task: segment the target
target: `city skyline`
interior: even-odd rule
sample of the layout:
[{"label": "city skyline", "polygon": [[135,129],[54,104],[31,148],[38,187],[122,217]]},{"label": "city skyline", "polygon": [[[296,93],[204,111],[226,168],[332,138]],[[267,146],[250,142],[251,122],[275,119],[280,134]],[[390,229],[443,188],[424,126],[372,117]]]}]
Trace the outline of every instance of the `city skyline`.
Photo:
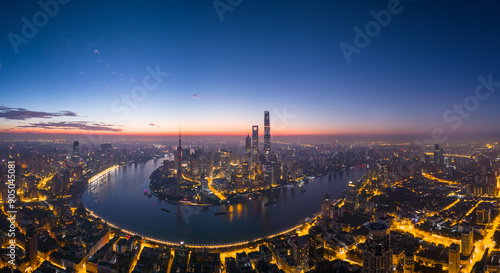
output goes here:
[{"label": "city skyline", "polygon": [[336,272],[369,273],[477,273],[500,272],[500,45],[499,1],[424,1],[402,0],[368,1],[296,0],[124,1],[20,0],[0,2],[0,91],[0,230],[3,235],[0,264],[2,272],[25,273],[154,273],[313,273]]},{"label": "city skyline", "polygon": [[[273,135],[430,135],[435,128],[441,128],[449,135],[498,133],[499,98],[494,91],[500,78],[497,49],[500,43],[494,36],[498,28],[494,22],[498,3],[457,3],[453,5],[390,1],[377,3],[292,2],[287,5],[257,1],[243,1],[222,14],[212,3],[193,5],[187,3],[157,2],[126,5],[101,4],[98,10],[85,3],[70,2],[53,6],[45,24],[39,23],[33,36],[22,34],[33,21],[34,15],[46,10],[38,4],[3,3],[9,13],[0,20],[5,37],[0,47],[4,53],[0,58],[0,86],[4,93],[0,107],[0,132],[69,134],[140,135],[151,136],[174,135],[181,124],[185,135],[245,135],[249,133],[248,124],[261,124],[260,112],[272,111]],[[90,23],[76,23],[87,18],[92,18]],[[425,14],[430,20],[421,20]],[[370,26],[374,32],[369,38]]]}]

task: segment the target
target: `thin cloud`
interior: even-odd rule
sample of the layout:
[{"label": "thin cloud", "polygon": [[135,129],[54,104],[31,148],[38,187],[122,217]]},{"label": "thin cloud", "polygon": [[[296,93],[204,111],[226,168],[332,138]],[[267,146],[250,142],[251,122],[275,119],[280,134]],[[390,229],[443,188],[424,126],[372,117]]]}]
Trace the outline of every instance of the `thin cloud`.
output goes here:
[{"label": "thin cloud", "polygon": [[97,49],[96,49],[92,52],[95,54],[100,54],[101,52]]},{"label": "thin cloud", "polygon": [[118,128],[114,125],[103,123],[95,123],[83,121],[75,121],[73,122],[45,122],[33,123],[26,125],[17,126],[16,128],[26,128],[49,129],[56,129],[71,130],[78,129],[88,131],[97,131],[118,132],[122,132],[122,129]]},{"label": "thin cloud", "polygon": [[197,94],[193,94],[192,97],[196,99],[201,99],[201,97]]},{"label": "thin cloud", "polygon": [[53,113],[49,112],[35,111],[28,110],[24,108],[13,108],[4,106],[0,106],[0,117],[9,120],[25,120],[35,118],[48,118],[64,116],[76,117],[78,115],[71,111],[62,111]]},{"label": "thin cloud", "polygon": [[77,114],[71,111],[62,111],[58,112],[62,115],[59,116],[67,116],[76,117],[77,115]]},{"label": "thin cloud", "polygon": [[158,125],[153,123],[149,123],[149,126],[160,126]]}]

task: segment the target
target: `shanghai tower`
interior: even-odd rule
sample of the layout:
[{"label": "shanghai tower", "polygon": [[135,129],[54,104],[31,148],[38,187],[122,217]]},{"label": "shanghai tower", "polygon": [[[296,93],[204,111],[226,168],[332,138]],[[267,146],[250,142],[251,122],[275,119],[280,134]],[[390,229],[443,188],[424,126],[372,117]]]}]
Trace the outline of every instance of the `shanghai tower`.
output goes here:
[{"label": "shanghai tower", "polygon": [[271,141],[270,126],[270,122],[269,111],[265,111],[264,114],[264,153],[266,161],[269,161],[269,157],[271,150]]}]

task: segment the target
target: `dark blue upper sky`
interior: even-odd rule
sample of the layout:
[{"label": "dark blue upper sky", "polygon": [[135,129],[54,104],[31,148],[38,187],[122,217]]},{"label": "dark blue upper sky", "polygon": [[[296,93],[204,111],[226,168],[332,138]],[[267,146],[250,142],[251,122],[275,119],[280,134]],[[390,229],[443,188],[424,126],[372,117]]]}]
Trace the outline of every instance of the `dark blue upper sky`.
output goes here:
[{"label": "dark blue upper sky", "polygon": [[[489,97],[481,100],[475,92],[480,76],[487,80],[491,73],[492,90],[499,89],[494,82],[500,82],[500,35],[498,19],[500,4],[495,1],[273,1],[249,0],[235,1],[74,1],[58,5],[59,9],[43,23],[43,8],[35,1],[5,1],[1,3],[0,82],[0,131],[68,132],[91,131],[155,134],[176,133],[180,124],[187,133],[248,133],[252,124],[262,125],[263,110],[271,111],[273,131],[280,134],[310,133],[344,134],[358,133],[430,133],[436,126],[450,133],[499,131],[500,94],[483,87],[478,95]],[[375,19],[371,13],[387,9],[393,4],[400,12],[391,15],[390,22],[362,48],[351,55],[349,64],[339,45],[343,42],[355,47],[355,26],[365,31],[365,26]],[[29,38],[23,37],[23,16],[31,23],[35,20],[42,20],[36,34]],[[229,2],[240,3],[219,16],[214,3],[222,9]],[[460,114],[452,105],[465,103],[470,105]],[[149,71],[158,69],[169,75],[151,77]],[[13,34],[27,42],[12,46]],[[144,77],[150,90],[144,91]],[[45,4],[57,2],[42,0]]]}]

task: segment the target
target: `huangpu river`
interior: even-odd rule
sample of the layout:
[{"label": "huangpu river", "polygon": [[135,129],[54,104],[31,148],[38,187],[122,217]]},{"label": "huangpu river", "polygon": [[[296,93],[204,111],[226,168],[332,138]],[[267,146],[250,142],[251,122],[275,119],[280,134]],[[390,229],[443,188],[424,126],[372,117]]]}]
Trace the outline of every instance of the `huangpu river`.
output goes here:
[{"label": "huangpu river", "polygon": [[[255,200],[238,204],[207,207],[202,207],[173,204],[160,200],[154,196],[149,198],[144,195],[144,189],[149,190],[149,175],[162,164],[162,160],[151,160],[144,163],[132,164],[118,168],[90,184],[87,190],[83,193],[81,200],[84,206],[106,221],[120,228],[145,236],[178,243],[183,241],[187,244],[219,244],[253,240],[291,228],[320,210],[321,201],[326,193],[333,199],[339,196],[348,186],[348,182],[357,180],[365,173],[365,169],[353,170],[338,175],[318,177],[302,187],[284,188],[264,195]],[[276,205],[265,207],[264,203],[276,199]],[[228,212],[224,215],[213,215],[217,212]]]}]

